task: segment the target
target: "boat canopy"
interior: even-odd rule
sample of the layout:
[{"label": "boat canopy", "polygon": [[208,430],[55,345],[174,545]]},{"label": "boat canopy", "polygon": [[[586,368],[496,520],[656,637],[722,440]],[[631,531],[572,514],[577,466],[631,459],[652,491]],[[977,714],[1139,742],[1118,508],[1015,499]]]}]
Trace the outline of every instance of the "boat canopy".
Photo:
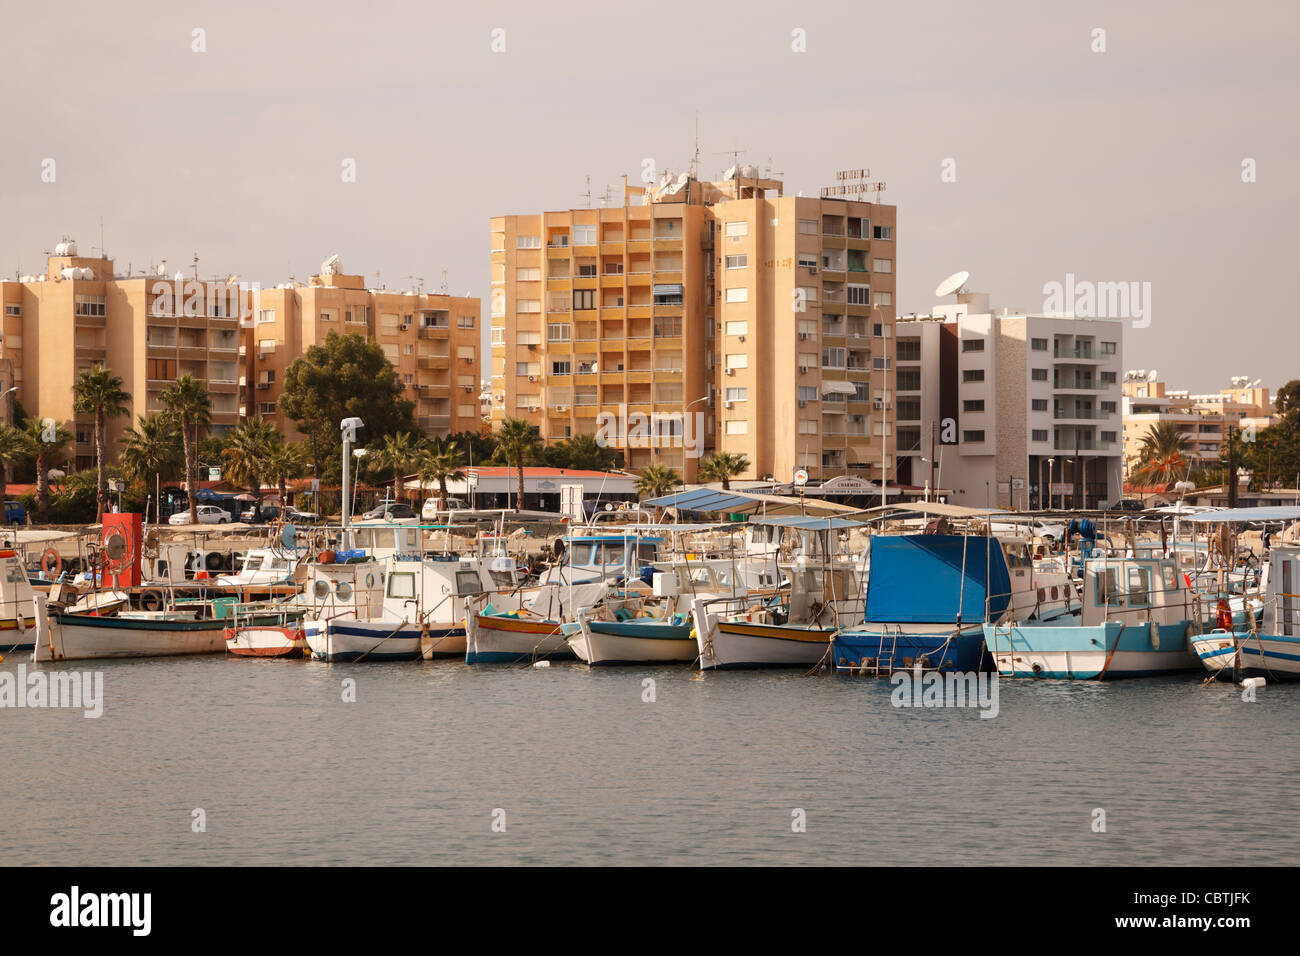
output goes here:
[{"label": "boat canopy", "polygon": [[792,514],[809,513],[823,515],[855,512],[859,510],[850,506],[818,499],[720,490],[706,487],[701,487],[682,491],[641,502],[643,506],[673,508],[680,510],[735,513]]},{"label": "boat canopy", "polygon": [[1300,520],[1300,507],[1272,506],[1254,506],[1212,511],[1188,516],[1185,520],[1190,522],[1207,523],[1272,521],[1289,521]]},{"label": "boat canopy", "polygon": [[1009,521],[1018,520],[1034,520],[1026,516],[1019,516],[1001,509],[991,508],[975,508],[931,501],[915,501],[910,502],[877,506],[873,508],[859,511],[860,515],[877,517],[886,516],[891,517],[909,513],[955,518],[971,518],[998,517]]},{"label": "boat canopy", "polygon": [[866,526],[864,522],[843,518],[833,517],[829,518],[805,516],[773,516],[752,519],[748,524],[771,526],[801,530],[817,531],[834,530]]},{"label": "boat canopy", "polygon": [[998,539],[982,536],[944,535],[878,535],[872,539],[872,553],[868,582],[865,621],[871,623],[973,623],[985,621],[985,600],[989,601],[989,620],[996,620],[1010,603],[1011,583],[1002,544]]}]

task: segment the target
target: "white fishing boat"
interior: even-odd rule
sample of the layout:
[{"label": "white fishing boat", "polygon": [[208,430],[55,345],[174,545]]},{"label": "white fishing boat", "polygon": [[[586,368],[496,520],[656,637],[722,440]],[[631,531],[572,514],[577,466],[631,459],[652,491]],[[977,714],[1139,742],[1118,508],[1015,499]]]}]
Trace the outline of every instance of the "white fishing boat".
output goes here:
[{"label": "white fishing boat", "polygon": [[[574,655],[561,625],[575,620],[577,613],[595,605],[605,598],[613,586],[612,582],[597,580],[571,585],[552,584],[487,595],[479,600],[488,602],[480,609],[472,608],[466,619],[466,663],[517,663],[541,658],[572,659]],[[514,606],[500,607],[507,600]]]},{"label": "white fishing boat", "polygon": [[33,649],[36,637],[36,615],[35,594],[22,562],[13,549],[0,550],[0,654]]},{"label": "white fishing boat", "polygon": [[1207,671],[1224,680],[1257,677],[1274,680],[1300,680],[1300,546],[1287,544],[1273,546],[1269,561],[1269,572],[1265,575],[1262,620],[1255,626],[1249,620],[1242,624],[1234,618],[1232,628],[1218,627],[1208,633],[1191,638],[1192,648]]}]

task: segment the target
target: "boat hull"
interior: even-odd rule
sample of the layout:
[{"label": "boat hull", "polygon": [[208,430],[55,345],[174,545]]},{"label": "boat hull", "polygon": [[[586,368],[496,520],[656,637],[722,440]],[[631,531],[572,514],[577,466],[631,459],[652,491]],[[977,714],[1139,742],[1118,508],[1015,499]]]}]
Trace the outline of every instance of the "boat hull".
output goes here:
[{"label": "boat hull", "polygon": [[568,640],[569,647],[578,658],[592,666],[626,665],[652,663],[690,663],[697,657],[697,646],[689,624],[658,623],[635,619],[627,621],[581,621],[581,629]]},{"label": "boat hull", "polygon": [[220,620],[196,621],[142,620],[55,614],[49,614],[46,633],[38,635],[33,657],[36,661],[135,658],[223,653],[226,648],[224,634],[225,622]]},{"label": "boat hull", "polygon": [[1241,677],[1263,677],[1267,679],[1300,680],[1300,638],[1277,635],[1218,631],[1190,638],[1193,651],[1208,672],[1224,680],[1231,680]]},{"label": "boat hull", "polygon": [[908,625],[873,626],[869,624],[841,631],[834,639],[832,653],[837,670],[885,675],[899,670],[909,670],[919,665],[925,670],[971,673],[985,669],[984,636],[980,625],[957,628],[953,625],[937,625],[932,628]]},{"label": "boat hull", "polygon": [[[748,669],[770,667],[810,667],[827,658],[833,630],[714,619],[707,630],[696,632],[702,670]],[[705,634],[702,639],[698,638],[699,633]]]},{"label": "boat hull", "polygon": [[558,622],[522,618],[479,614],[472,614],[467,623],[465,660],[467,664],[495,663],[518,663],[544,657],[550,659],[572,659],[574,655]]},{"label": "boat hull", "polygon": [[359,621],[348,618],[328,621],[314,621],[304,624],[304,634],[314,659],[342,663],[365,662],[406,661],[422,659],[421,630],[418,625],[392,621]]},{"label": "boat hull", "polygon": [[1093,625],[984,625],[985,641],[1000,676],[1069,679],[1091,679],[1152,676],[1194,670],[1199,666],[1188,641],[1188,623],[1162,624],[1151,622],[1123,625],[1116,621]]},{"label": "boat hull", "polygon": [[21,627],[17,619],[0,620],[0,654],[22,651],[33,651],[36,643],[36,621],[35,617],[23,618]]},{"label": "boat hull", "polygon": [[308,648],[305,634],[299,627],[265,626],[243,626],[235,630],[227,629],[225,633],[226,650],[236,656],[273,658],[280,657],[302,656]]}]

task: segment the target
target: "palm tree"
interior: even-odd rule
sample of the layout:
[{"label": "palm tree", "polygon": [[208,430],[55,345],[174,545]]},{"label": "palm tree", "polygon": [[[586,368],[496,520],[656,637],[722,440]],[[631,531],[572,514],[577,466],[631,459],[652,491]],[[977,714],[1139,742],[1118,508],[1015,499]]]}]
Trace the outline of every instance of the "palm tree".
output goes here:
[{"label": "palm tree", "polygon": [[[174,422],[165,414],[156,413],[139,417],[137,426],[123,431],[119,461],[127,480],[140,481],[146,485],[147,493],[156,498],[148,489],[149,479],[153,478],[153,489],[158,490],[162,476],[172,477],[184,462],[177,441],[179,435]],[[161,500],[154,500],[155,522],[160,518]]]},{"label": "palm tree", "polygon": [[49,505],[49,472],[52,466],[63,454],[74,435],[67,428],[51,419],[33,419],[28,419],[23,432],[28,454],[34,459],[36,475],[36,497],[39,520],[43,524],[48,523]]},{"label": "palm tree", "polygon": [[7,498],[7,477],[8,467],[27,456],[29,447],[24,433],[19,429],[7,424],[0,424],[0,504]]},{"label": "palm tree", "polygon": [[212,403],[205,383],[185,373],[177,379],[162,393],[161,401],[181,432],[185,464],[185,482],[189,504],[191,524],[197,524],[197,448],[200,431],[211,424]]},{"label": "palm tree", "polygon": [[1196,462],[1186,454],[1192,441],[1181,431],[1178,423],[1170,421],[1161,421],[1152,424],[1140,439],[1138,451],[1138,464],[1132,476],[1137,482],[1164,485],[1186,478]]},{"label": "palm tree", "polygon": [[523,469],[525,457],[535,452],[541,442],[539,428],[523,419],[511,418],[505,420],[497,434],[498,450],[514,465],[517,476],[517,487],[516,510],[521,510],[524,493],[524,476]]},{"label": "palm tree", "polygon": [[402,475],[410,471],[420,454],[420,448],[417,440],[408,432],[397,432],[396,434],[384,436],[382,444],[371,460],[373,468],[379,472],[393,471],[393,491],[392,500],[395,501],[399,498]]},{"label": "palm tree", "polygon": [[106,447],[105,449],[107,419],[115,419],[128,414],[130,410],[131,395],[123,389],[123,379],[114,375],[101,364],[97,364],[91,369],[83,373],[73,387],[73,409],[76,414],[90,414],[94,416],[94,436],[96,456],[96,475],[97,521],[101,521],[108,502]]},{"label": "palm tree", "polygon": [[656,465],[650,465],[643,469],[636,479],[635,488],[640,498],[650,498],[659,497],[668,493],[683,483],[681,477],[677,471],[671,467]]},{"label": "palm tree", "polygon": [[418,465],[418,476],[421,482],[437,481],[439,485],[439,495],[445,514],[448,495],[447,480],[462,480],[466,477],[460,466],[460,447],[454,439],[433,439],[420,457]]},{"label": "palm tree", "polygon": [[274,445],[283,441],[282,437],[275,427],[261,418],[248,418],[229,434],[226,446],[222,452],[222,459],[232,482],[248,487],[260,511],[262,501],[262,477],[266,455]]},{"label": "palm tree", "polygon": [[697,477],[703,482],[720,481],[723,490],[730,490],[729,479],[743,473],[750,468],[750,462],[746,455],[726,452],[715,452],[702,460],[698,466]]},{"label": "palm tree", "polygon": [[277,436],[277,440],[264,453],[261,462],[263,477],[276,484],[282,509],[285,505],[287,494],[287,483],[289,479],[301,476],[306,469],[307,462],[302,446],[288,444]]}]

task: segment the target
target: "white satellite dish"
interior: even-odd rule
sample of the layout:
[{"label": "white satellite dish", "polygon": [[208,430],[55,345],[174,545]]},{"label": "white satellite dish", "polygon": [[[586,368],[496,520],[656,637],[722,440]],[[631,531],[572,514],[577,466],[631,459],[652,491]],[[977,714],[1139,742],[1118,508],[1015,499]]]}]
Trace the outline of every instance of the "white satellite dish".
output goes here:
[{"label": "white satellite dish", "polygon": [[1158,371],[1155,369],[1151,369],[1148,374],[1147,380],[1150,382],[1156,382],[1158,379]]},{"label": "white satellite dish", "polygon": [[960,291],[968,279],[970,274],[968,271],[960,271],[953,274],[941,282],[936,288],[934,294],[937,296],[944,296],[957,293]]}]

